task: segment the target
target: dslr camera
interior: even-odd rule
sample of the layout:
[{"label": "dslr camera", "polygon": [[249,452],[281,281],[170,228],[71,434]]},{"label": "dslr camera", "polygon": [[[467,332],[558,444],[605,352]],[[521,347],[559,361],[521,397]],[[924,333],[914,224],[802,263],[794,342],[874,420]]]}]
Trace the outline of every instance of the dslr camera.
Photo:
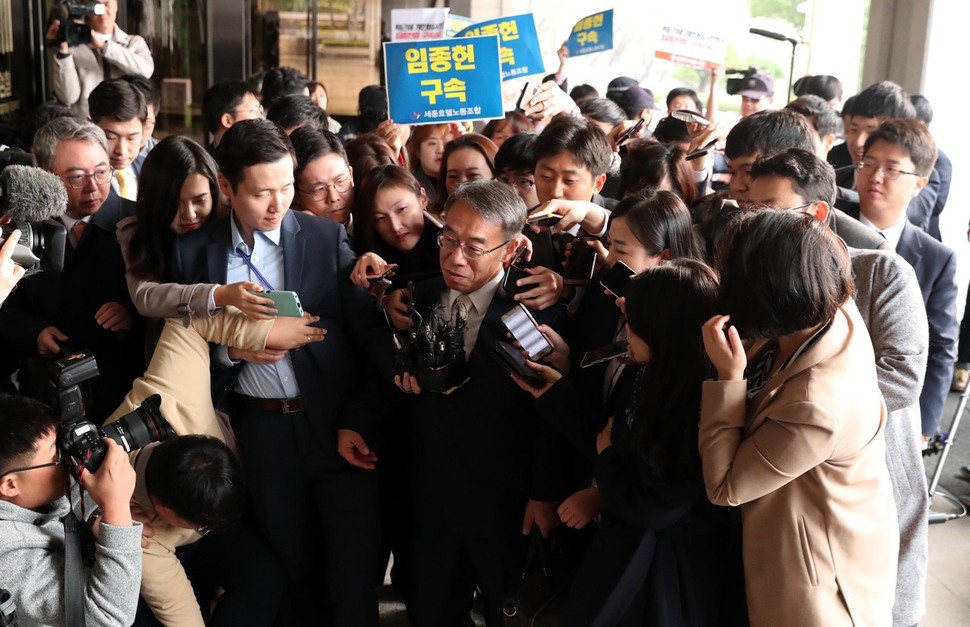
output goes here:
[{"label": "dslr camera", "polygon": [[730,95],[735,95],[739,94],[748,78],[758,73],[758,69],[754,67],[749,67],[746,69],[725,69],[725,75],[731,77],[726,79],[726,92]]},{"label": "dslr camera", "polygon": [[16,607],[11,594],[7,590],[0,588],[0,627],[18,627],[18,623]]},{"label": "dslr camera", "polygon": [[56,220],[51,219],[41,222],[32,222],[17,220],[0,226],[0,246],[4,243],[15,228],[20,230],[19,247],[14,253],[13,261],[26,269],[28,275],[41,271],[58,272],[63,270],[67,240],[67,231],[63,224]]},{"label": "dslr camera", "polygon": [[161,397],[157,394],[149,397],[137,408],[117,421],[101,427],[85,419],[84,402],[81,385],[99,375],[96,360],[90,353],[82,351],[55,361],[50,368],[50,381],[54,394],[54,406],[60,413],[61,422],[59,428],[58,441],[62,462],[74,474],[78,474],[82,468],[95,473],[103,461],[106,451],[103,438],[107,437],[115,441],[127,452],[139,449],[151,443],[166,440],[175,435],[174,430],[160,412]]},{"label": "dslr camera", "polygon": [[61,21],[54,44],[65,42],[70,46],[91,43],[92,39],[92,28],[85,22],[85,18],[92,16],[104,15],[106,11],[105,4],[97,2],[80,2],[72,0],[57,0],[52,7],[49,23],[56,19]]}]

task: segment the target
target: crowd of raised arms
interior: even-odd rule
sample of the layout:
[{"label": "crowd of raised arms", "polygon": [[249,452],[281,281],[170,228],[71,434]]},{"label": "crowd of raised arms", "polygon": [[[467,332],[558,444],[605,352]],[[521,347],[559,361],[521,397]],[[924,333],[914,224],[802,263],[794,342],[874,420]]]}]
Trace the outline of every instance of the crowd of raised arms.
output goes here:
[{"label": "crowd of raised arms", "polygon": [[[617,77],[602,98],[589,84],[568,89],[564,64],[518,109],[495,121],[411,126],[387,118],[387,93],[376,84],[360,90],[359,115],[341,124],[327,114],[327,88],[287,66],[208,87],[201,107],[208,143],[177,135],[152,137],[160,98],[147,45],[114,25],[115,1],[92,20],[95,41],[52,52],[55,103],[25,115],[20,137],[39,168],[57,176],[67,192],[65,267],[27,275],[11,260],[15,231],[0,252],[0,587],[11,592],[21,625],[67,625],[65,596],[79,597],[88,625],[377,626],[384,573],[415,626],[511,625],[534,615],[529,596],[539,594],[550,625],[754,626],[916,625],[925,613],[928,496],[920,449],[934,445],[948,391],[967,379],[958,362],[956,255],[940,241],[939,217],[948,196],[952,167],[929,131],[930,102],[887,80],[842,101],[841,85],[831,76],[805,76],[789,103],[760,72],[744,77],[740,120],[730,128],[717,118],[715,86],[705,108],[694,90],[674,88],[662,107],[634,78]],[[121,437],[103,439],[103,461],[79,464],[65,441],[65,404],[51,404],[50,365],[82,352],[95,356],[99,375],[84,384],[84,418],[109,431],[154,395],[173,434],[126,453]],[[85,524],[83,576],[65,574],[65,519],[74,513]],[[551,588],[531,587],[538,560]]]}]

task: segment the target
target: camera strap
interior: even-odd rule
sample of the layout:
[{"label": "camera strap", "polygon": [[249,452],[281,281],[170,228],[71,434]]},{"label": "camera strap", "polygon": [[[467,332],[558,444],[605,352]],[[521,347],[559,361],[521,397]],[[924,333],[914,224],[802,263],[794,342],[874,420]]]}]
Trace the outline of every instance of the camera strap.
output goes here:
[{"label": "camera strap", "polygon": [[69,512],[63,519],[65,534],[64,602],[65,626],[70,627],[85,627],[85,620],[83,587],[84,583],[81,540],[79,527],[81,524],[73,512]]}]

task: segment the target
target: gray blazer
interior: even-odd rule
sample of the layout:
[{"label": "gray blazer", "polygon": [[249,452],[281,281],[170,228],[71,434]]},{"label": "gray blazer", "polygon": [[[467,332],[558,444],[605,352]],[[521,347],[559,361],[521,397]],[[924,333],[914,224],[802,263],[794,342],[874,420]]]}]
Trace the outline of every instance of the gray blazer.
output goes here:
[{"label": "gray blazer", "polygon": [[893,619],[894,626],[909,626],[918,623],[925,613],[925,586],[928,550],[927,542],[928,490],[919,444],[921,428],[919,400],[926,368],[929,334],[925,309],[915,273],[906,261],[893,252],[849,249],[857,291],[855,299],[871,338],[876,359],[878,383],[889,412],[885,432],[887,464],[892,483],[900,531],[899,553]]}]

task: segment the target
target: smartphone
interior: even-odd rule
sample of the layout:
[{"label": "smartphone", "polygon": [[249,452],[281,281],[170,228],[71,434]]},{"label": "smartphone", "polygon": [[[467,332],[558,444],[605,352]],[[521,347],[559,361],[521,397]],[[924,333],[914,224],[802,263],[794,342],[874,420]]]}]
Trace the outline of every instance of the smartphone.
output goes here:
[{"label": "smartphone", "polygon": [[626,287],[630,280],[636,273],[633,269],[621,261],[617,261],[606,272],[600,282],[602,287],[618,298],[623,296]]},{"label": "smartphone", "polygon": [[592,277],[598,255],[596,251],[586,243],[596,238],[581,236],[573,239],[571,248],[563,272],[563,281],[565,285],[580,286],[588,284]]},{"label": "smartphone", "polygon": [[275,308],[278,316],[291,317],[302,317],[304,313],[298,294],[293,291],[271,290],[261,292],[251,291],[255,295],[273,300]]},{"label": "smartphone", "polygon": [[583,356],[580,365],[581,368],[587,368],[617,358],[628,357],[628,345],[626,341],[618,341],[605,346],[592,349],[586,352]]},{"label": "smartphone", "polygon": [[562,216],[550,212],[546,212],[528,216],[526,222],[530,225],[549,227],[559,222],[562,218]]},{"label": "smartphone", "polygon": [[435,226],[437,229],[442,229],[444,225],[443,221],[436,215],[426,210],[425,209],[424,214],[425,219]]},{"label": "smartphone", "polygon": [[374,275],[366,275],[367,280],[371,283],[376,283],[390,278],[390,276],[398,269],[398,264],[389,264],[387,268],[382,272],[378,274]]},{"label": "smartphone", "polygon": [[528,103],[535,94],[538,93],[541,83],[533,81],[526,81],[522,88],[520,95],[516,103],[516,110],[521,112],[528,108]]},{"label": "smartphone", "polygon": [[502,322],[528,354],[530,359],[537,360],[553,352],[554,348],[546,335],[541,332],[535,319],[524,305],[518,304],[501,316]]},{"label": "smartphone", "polygon": [[537,373],[527,366],[525,359],[519,351],[512,345],[504,341],[498,340],[493,343],[492,354],[496,359],[507,371],[520,377],[528,384],[536,388],[542,388],[545,384],[545,380]]},{"label": "smartphone", "polygon": [[695,151],[690,153],[685,157],[685,161],[691,161],[705,156],[711,152],[717,143],[717,139],[714,139],[704,146]]},{"label": "smartphone", "polygon": [[523,262],[524,254],[528,247],[522,246],[516,253],[507,269],[506,269],[502,284],[503,289],[508,295],[513,295],[533,289],[535,286],[531,284],[523,286],[517,285],[517,280],[531,276],[525,269],[526,265]]},{"label": "smartphone", "polygon": [[695,123],[706,127],[711,122],[695,112],[687,110],[678,110],[671,113],[671,117],[682,121],[686,123]]},{"label": "smartphone", "polygon": [[636,124],[629,129],[617,140],[616,145],[621,146],[635,134],[638,130],[645,122],[645,118],[640,118],[636,123]]}]

